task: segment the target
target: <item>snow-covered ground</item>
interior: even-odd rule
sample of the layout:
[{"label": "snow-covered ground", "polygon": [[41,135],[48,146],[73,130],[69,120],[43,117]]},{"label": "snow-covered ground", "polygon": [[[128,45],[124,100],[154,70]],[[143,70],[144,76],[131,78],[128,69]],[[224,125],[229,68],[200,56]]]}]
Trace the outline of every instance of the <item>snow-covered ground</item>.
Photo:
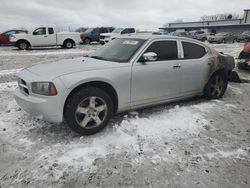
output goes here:
[{"label": "snow-covered ground", "polygon": [[[199,98],[117,115],[113,118],[107,128],[99,134],[81,137],[69,129],[65,123],[59,124],[53,124],[32,118],[18,107],[13,98],[13,92],[16,87],[14,80],[14,73],[28,65],[68,58],[80,57],[85,53],[89,53],[101,46],[97,45],[81,46],[72,50],[52,49],[28,51],[14,51],[10,47],[0,48],[0,165],[0,187],[144,187],[204,187],[249,188],[250,182],[250,95],[250,84],[230,83],[225,96],[219,100],[208,101]],[[236,57],[244,44],[239,43],[233,44],[222,44],[212,45],[217,49]],[[238,72],[250,81],[250,72]]]}]

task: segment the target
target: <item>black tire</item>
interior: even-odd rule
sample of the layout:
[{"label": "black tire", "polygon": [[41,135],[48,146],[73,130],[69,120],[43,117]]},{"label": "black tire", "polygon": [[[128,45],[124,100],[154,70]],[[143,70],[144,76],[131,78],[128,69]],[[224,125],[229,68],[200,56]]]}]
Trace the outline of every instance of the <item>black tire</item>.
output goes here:
[{"label": "black tire", "polygon": [[68,49],[70,49],[74,47],[74,42],[71,40],[66,40],[65,42],[64,40],[63,47],[63,48]]},{"label": "black tire", "polygon": [[21,50],[28,50],[30,48],[30,44],[26,41],[22,40],[21,42],[20,40],[17,44],[18,49]]},{"label": "black tire", "polygon": [[207,40],[204,36],[202,39],[202,42],[205,42]]},{"label": "black tire", "polygon": [[91,39],[89,38],[85,38],[84,40],[84,44],[90,44],[91,43]]},{"label": "black tire", "polygon": [[205,98],[210,100],[211,99],[217,99],[221,98],[224,94],[227,88],[228,82],[227,75],[224,71],[220,71],[215,73],[214,73],[209,80],[204,89],[204,96]]},{"label": "black tire", "polygon": [[[93,87],[87,87],[89,88],[84,88],[76,92],[70,96],[65,105],[64,114],[66,121],[71,129],[78,133],[82,135],[91,135],[97,133],[106,127],[108,122],[113,115],[113,103],[109,95],[101,89]],[[96,120],[97,116],[99,119],[99,125]],[[104,110],[100,112],[101,108],[104,108]],[[90,106],[94,104],[95,107]],[[92,103],[94,99],[95,103]],[[96,110],[99,108],[100,110]],[[87,122],[87,124],[84,123]]]}]

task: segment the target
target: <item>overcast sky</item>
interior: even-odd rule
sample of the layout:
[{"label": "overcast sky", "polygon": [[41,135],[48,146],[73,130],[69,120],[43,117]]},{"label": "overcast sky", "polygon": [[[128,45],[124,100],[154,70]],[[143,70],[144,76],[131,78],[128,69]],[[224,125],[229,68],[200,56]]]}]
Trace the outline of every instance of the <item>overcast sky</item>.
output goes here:
[{"label": "overcast sky", "polygon": [[250,0],[0,0],[0,31],[23,26],[31,28],[30,27],[48,24],[54,24],[60,27],[68,28],[69,27],[73,29],[82,26],[88,27],[99,26],[113,26],[117,27],[130,26],[143,30],[155,30],[166,23],[181,19],[185,21],[194,21],[199,20],[201,16],[222,13],[230,13],[243,14],[243,9],[250,8]]}]

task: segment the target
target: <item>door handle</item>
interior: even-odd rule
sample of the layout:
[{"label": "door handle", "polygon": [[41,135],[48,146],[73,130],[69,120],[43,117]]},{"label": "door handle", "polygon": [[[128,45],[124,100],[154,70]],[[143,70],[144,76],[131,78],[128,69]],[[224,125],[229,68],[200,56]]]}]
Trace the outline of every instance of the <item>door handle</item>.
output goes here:
[{"label": "door handle", "polygon": [[176,69],[177,68],[181,68],[181,65],[179,63],[178,65],[174,65],[173,68]]}]

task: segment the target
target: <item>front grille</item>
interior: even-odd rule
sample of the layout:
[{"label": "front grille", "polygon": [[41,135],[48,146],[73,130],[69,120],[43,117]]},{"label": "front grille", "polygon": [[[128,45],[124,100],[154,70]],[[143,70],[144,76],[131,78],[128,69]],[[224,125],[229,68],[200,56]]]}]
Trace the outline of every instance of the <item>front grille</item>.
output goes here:
[{"label": "front grille", "polygon": [[22,92],[27,95],[29,95],[29,90],[27,84],[24,80],[19,78],[18,81],[18,85],[21,91]]},{"label": "front grille", "polygon": [[100,36],[100,39],[104,39],[106,37],[104,36]]}]

